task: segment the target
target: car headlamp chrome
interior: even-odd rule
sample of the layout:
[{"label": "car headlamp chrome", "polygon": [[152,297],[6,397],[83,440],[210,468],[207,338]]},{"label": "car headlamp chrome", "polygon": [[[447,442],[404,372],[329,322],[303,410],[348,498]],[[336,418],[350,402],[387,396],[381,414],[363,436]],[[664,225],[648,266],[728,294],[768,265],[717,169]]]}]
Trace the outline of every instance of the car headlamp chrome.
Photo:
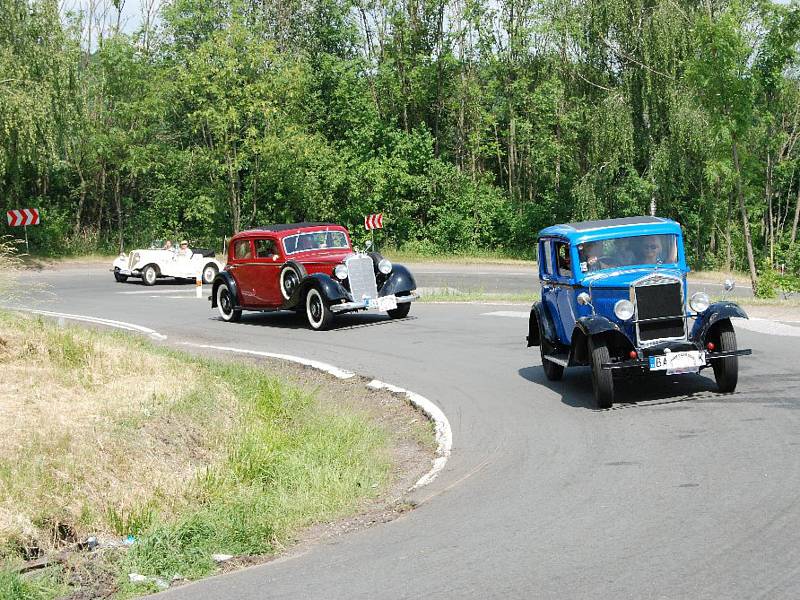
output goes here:
[{"label": "car headlamp chrome", "polygon": [[388,259],[382,258],[378,264],[378,269],[382,274],[387,275],[392,271],[392,263]]},{"label": "car headlamp chrome", "polygon": [[690,306],[696,313],[701,313],[708,309],[710,302],[709,296],[703,292],[696,292],[691,296],[690,301]]},{"label": "car headlamp chrome", "polygon": [[631,319],[634,315],[634,306],[632,302],[626,299],[621,299],[615,303],[614,308],[614,312],[618,319],[625,321]]},{"label": "car headlamp chrome", "polygon": [[348,270],[346,264],[338,264],[334,269],[334,276],[340,280],[345,280],[348,276]]}]

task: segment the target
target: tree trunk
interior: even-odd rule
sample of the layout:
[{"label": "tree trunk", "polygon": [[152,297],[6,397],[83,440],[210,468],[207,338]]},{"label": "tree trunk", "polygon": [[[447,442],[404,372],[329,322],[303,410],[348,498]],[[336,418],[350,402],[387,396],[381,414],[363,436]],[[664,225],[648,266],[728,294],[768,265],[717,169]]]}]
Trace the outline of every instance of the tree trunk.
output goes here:
[{"label": "tree trunk", "polygon": [[736,181],[736,188],[743,226],[743,229],[752,288],[754,295],[756,291],[757,277],[749,225],[749,221],[747,213],[741,179],[741,172],[736,138],[734,137],[732,141],[732,153],[737,176]]},{"label": "tree trunk", "polygon": [[118,169],[115,173],[114,194],[114,203],[117,216],[119,250],[121,253],[124,249],[123,222],[123,218],[121,202],[120,185],[120,175]]},{"label": "tree trunk", "polygon": [[795,213],[794,217],[790,243],[793,245],[795,242],[797,232],[798,224],[798,220],[800,220],[800,182],[799,182],[796,202]]},{"label": "tree trunk", "polygon": [[765,189],[768,211],[767,210],[768,222],[767,232],[769,237],[770,267],[774,269],[774,225],[773,202],[772,181],[773,173],[773,169],[771,152],[767,151],[767,165]]}]

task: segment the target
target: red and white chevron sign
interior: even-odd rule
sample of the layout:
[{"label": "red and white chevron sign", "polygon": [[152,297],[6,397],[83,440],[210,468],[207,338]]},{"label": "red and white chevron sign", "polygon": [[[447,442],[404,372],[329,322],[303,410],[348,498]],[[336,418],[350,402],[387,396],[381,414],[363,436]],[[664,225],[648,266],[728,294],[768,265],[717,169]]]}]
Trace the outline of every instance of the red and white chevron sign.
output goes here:
[{"label": "red and white chevron sign", "polygon": [[364,223],[367,230],[371,230],[379,228],[383,228],[383,213],[379,213],[377,214],[372,214],[365,217]]},{"label": "red and white chevron sign", "polygon": [[38,225],[40,222],[40,218],[38,209],[30,208],[15,210],[7,210],[8,225],[13,226],[17,226]]}]

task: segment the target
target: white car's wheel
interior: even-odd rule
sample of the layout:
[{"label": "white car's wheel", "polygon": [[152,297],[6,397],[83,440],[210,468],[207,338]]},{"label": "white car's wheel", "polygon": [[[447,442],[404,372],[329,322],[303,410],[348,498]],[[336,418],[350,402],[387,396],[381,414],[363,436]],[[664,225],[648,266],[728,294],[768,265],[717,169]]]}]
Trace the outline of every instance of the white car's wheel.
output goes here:
[{"label": "white car's wheel", "polygon": [[240,320],[242,311],[234,308],[236,304],[236,300],[227,284],[220,284],[216,291],[217,308],[222,319],[227,322],[236,322]]},{"label": "white car's wheel", "polygon": [[328,329],[333,321],[333,314],[317,288],[311,287],[306,295],[306,313],[309,324],[312,329],[318,331]]},{"label": "white car's wheel", "polygon": [[141,273],[143,285],[150,286],[154,285],[157,279],[158,275],[156,268],[152,265],[146,265]]},{"label": "white car's wheel", "polygon": [[217,266],[213,263],[208,263],[204,268],[202,274],[202,280],[204,284],[211,284],[214,280],[219,272]]}]

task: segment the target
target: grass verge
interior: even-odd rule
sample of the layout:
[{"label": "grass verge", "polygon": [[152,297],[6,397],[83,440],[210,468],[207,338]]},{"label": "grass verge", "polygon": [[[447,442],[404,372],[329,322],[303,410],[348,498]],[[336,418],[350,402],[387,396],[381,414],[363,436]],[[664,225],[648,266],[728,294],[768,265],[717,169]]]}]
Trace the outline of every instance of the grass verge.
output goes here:
[{"label": "grass verge", "polygon": [[[304,527],[346,516],[384,492],[394,475],[393,432],[385,420],[346,403],[321,403],[315,392],[292,385],[252,365],[196,357],[154,346],[139,338],[75,328],[59,328],[41,320],[0,312],[0,361],[7,384],[0,388],[0,566],[0,598],[49,598],[71,593],[83,598],[113,592],[122,597],[157,590],[162,581],[199,578],[217,569],[211,554],[266,556],[276,553]],[[25,561],[72,547],[94,535],[104,551],[91,553],[92,560],[22,576],[15,571]],[[421,437],[430,427],[421,421],[408,435]],[[147,577],[140,585],[129,582],[129,572]],[[130,535],[135,542],[127,548],[119,543]]]}]

